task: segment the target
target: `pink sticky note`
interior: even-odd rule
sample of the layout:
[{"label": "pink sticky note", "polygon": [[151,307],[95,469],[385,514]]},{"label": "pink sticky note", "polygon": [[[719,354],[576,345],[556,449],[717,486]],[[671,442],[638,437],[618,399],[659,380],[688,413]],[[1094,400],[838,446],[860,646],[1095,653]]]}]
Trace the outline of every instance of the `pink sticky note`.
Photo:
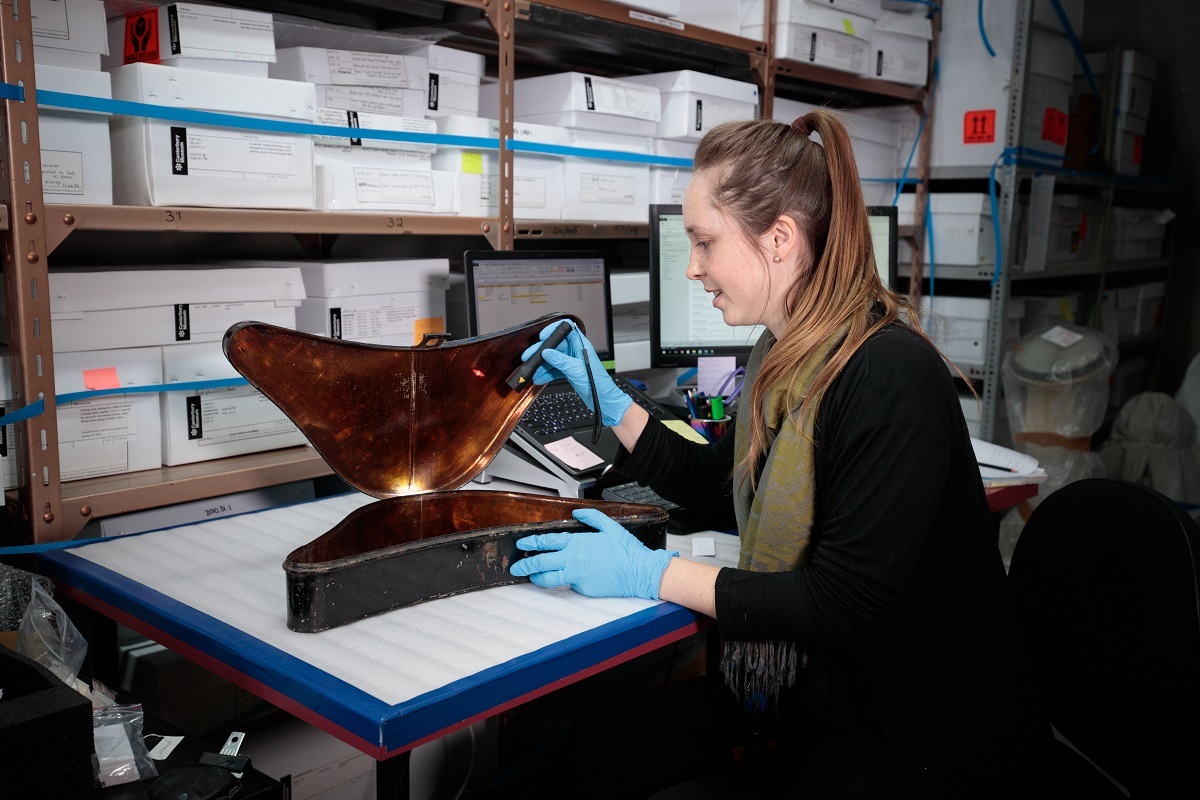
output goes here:
[{"label": "pink sticky note", "polygon": [[83,378],[86,389],[91,390],[98,390],[119,388],[121,384],[115,367],[106,367],[102,368],[83,370]]}]

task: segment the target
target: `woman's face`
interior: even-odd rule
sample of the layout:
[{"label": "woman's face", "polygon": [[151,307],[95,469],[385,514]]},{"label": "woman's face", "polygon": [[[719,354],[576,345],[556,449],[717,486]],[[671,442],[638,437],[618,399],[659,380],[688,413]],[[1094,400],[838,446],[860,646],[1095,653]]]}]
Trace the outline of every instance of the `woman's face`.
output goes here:
[{"label": "woman's face", "polygon": [[683,205],[684,221],[691,248],[686,277],[701,282],[712,298],[712,305],[721,311],[725,324],[732,326],[764,325],[778,337],[782,334],[785,322],[784,297],[793,277],[791,258],[778,263],[771,260],[773,237],[769,232],[759,241],[750,241],[712,201],[711,185],[714,177],[710,169],[695,174],[686,191]]}]

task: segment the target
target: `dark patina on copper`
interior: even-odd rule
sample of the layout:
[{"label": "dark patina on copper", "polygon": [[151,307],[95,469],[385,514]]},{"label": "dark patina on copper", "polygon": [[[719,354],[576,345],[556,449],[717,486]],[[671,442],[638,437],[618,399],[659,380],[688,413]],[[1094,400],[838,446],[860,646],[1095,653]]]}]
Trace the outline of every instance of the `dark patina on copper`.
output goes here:
[{"label": "dark patina on copper", "polygon": [[494,458],[541,387],[514,390],[504,382],[543,327],[565,315],[552,315],[491,335],[456,341],[437,335],[413,347],[380,346],[329,339],[256,322],[238,323],[225,334],[224,351],[233,366],[292,420],[343,481],[381,500],[354,511],[328,532],[290,553],[283,565],[287,578],[288,626],[294,630],[315,632],[418,602],[484,588],[527,581],[509,576],[508,566],[523,555],[514,545],[522,535],[586,529],[571,517],[572,509],[590,507],[604,510],[650,547],[663,547],[667,513],[660,507],[487,491],[451,491],[474,477]]}]

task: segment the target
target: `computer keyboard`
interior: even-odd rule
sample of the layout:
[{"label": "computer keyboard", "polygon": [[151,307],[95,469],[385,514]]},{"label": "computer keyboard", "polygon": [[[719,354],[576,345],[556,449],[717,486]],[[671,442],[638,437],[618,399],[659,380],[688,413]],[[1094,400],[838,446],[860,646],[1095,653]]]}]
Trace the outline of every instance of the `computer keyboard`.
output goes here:
[{"label": "computer keyboard", "polygon": [[[594,414],[574,391],[562,391],[560,392],[544,392],[537,397],[522,416],[521,422],[525,430],[535,435],[546,435],[568,430],[575,430],[584,425],[590,425]],[[615,383],[652,416],[661,416],[663,412],[656,404],[625,379],[618,375],[613,377]]]},{"label": "computer keyboard", "polygon": [[655,505],[663,507],[666,511],[673,511],[681,509],[680,505],[661,497],[650,488],[633,482],[607,487],[602,490],[602,499],[615,502],[633,503]]}]

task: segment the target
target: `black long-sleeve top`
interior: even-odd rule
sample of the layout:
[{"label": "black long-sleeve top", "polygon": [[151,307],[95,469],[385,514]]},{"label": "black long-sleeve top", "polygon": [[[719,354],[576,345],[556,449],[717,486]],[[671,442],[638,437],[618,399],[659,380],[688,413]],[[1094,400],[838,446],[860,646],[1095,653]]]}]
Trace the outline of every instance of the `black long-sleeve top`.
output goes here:
[{"label": "black long-sleeve top", "polygon": [[[722,568],[716,582],[717,623],[724,639],[794,641],[824,662],[843,665],[840,691],[862,694],[871,721],[924,797],[1030,797],[1049,732],[1010,600],[985,495],[953,381],[938,352],[905,326],[897,323],[874,335],[852,358],[822,399],[815,425],[816,503],[809,562],[799,570],[774,574]],[[688,441],[652,419],[633,451],[617,463],[622,472],[712,521],[713,528],[732,527],[733,435],[709,447]]]}]

